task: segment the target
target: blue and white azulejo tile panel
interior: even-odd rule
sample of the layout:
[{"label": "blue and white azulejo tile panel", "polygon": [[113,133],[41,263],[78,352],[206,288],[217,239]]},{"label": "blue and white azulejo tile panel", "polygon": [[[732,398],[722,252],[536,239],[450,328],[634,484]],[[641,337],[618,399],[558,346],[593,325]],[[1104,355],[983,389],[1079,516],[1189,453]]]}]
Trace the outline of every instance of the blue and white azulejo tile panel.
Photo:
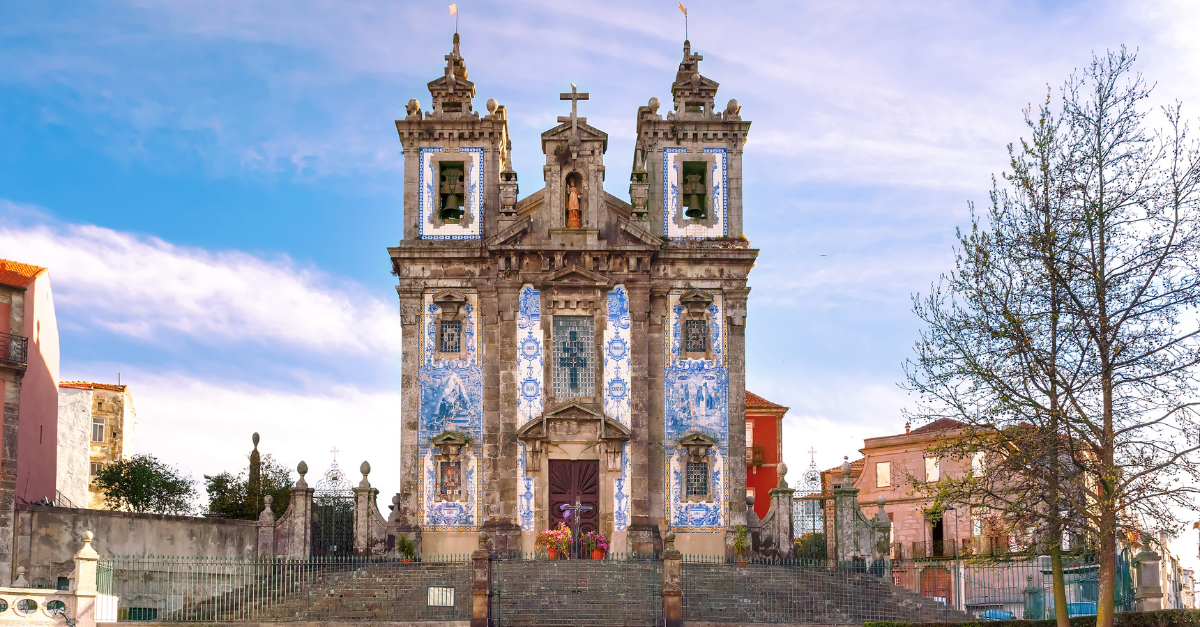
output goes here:
[{"label": "blue and white azulejo tile panel", "polygon": [[614,479],[614,502],[613,506],[614,516],[614,530],[619,531],[627,531],[630,521],[630,472],[629,443],[625,441],[622,445],[621,462],[621,476]]},{"label": "blue and white azulejo tile panel", "polygon": [[535,479],[526,477],[526,444],[518,441],[518,470],[517,479],[518,517],[521,528],[526,531],[534,531],[534,500],[535,494],[534,485]]},{"label": "blue and white azulejo tile panel", "polygon": [[627,289],[622,285],[618,285],[607,294],[607,321],[603,342],[604,366],[604,413],[627,427],[631,427],[631,322]]},{"label": "blue and white azulejo tile panel", "polygon": [[518,426],[522,426],[530,420],[541,416],[544,405],[543,385],[544,365],[544,340],[540,317],[540,293],[531,285],[524,285],[519,294],[519,309],[517,317],[517,366],[516,370],[518,382],[517,407]]},{"label": "blue and white azulejo tile panel", "polygon": [[707,186],[711,200],[709,204],[713,209],[713,220],[706,224],[689,224],[683,216],[684,209],[681,201],[682,175],[682,161],[686,160],[686,148],[663,148],[663,215],[664,234],[672,239],[691,238],[715,238],[728,236],[728,175],[727,152],[725,148],[704,148],[704,154],[712,156],[707,178]]},{"label": "blue and white azulejo tile panel", "polygon": [[[681,359],[684,306],[679,301],[685,290],[677,289],[668,293],[669,327],[666,336],[666,365],[664,375],[664,445],[667,449],[666,472],[668,479],[667,517],[675,529],[682,532],[723,532],[727,518],[728,470],[727,466],[729,417],[728,369],[725,362],[727,346],[723,296],[719,291],[700,290],[713,298],[707,310],[707,322],[712,359]],[[717,445],[708,453],[710,502],[688,502],[683,494],[686,465],[685,452],[678,445],[679,440],[692,433],[701,433],[714,439]]]},{"label": "blue and white azulejo tile panel", "polygon": [[431,222],[431,216],[440,210],[439,170],[432,154],[444,152],[441,147],[420,148],[418,159],[418,231],[422,239],[458,240],[481,239],[483,234],[484,147],[464,147],[457,149],[464,164],[464,215],[460,224],[444,224],[436,225]]},{"label": "blue and white azulejo tile panel", "polygon": [[[483,383],[481,357],[482,341],[479,331],[478,292],[470,289],[439,289],[425,291],[422,315],[422,334],[420,338],[421,361],[418,365],[418,447],[422,465],[422,477],[419,486],[423,528],[430,531],[473,531],[478,529],[482,480],[479,464],[478,444],[482,439],[482,399]],[[454,502],[437,500],[438,470],[434,457],[439,451],[429,441],[447,430],[465,435],[470,444],[460,452],[462,483],[466,496]],[[461,307],[462,335],[461,344],[463,352],[461,359],[434,359],[437,336],[437,319],[440,309],[434,302],[435,295],[450,291],[463,295],[467,302]]]}]

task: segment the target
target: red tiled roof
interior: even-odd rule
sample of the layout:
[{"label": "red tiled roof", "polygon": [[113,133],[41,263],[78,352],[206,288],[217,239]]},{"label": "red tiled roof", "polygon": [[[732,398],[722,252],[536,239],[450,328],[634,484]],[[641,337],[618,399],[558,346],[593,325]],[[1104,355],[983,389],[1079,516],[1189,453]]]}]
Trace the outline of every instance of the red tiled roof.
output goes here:
[{"label": "red tiled roof", "polygon": [[771,402],[747,390],[745,391],[745,408],[788,409],[787,407]]},{"label": "red tiled roof", "polygon": [[0,259],[0,284],[4,284],[17,287],[24,288],[28,287],[36,277],[46,270],[46,268],[4,259]]},{"label": "red tiled roof", "polygon": [[59,388],[88,389],[98,389],[114,391],[126,391],[127,385],[118,385],[98,383],[83,381],[65,381],[59,383]]},{"label": "red tiled roof", "polygon": [[[852,475],[861,472],[865,466],[865,458],[860,458],[851,462],[851,471]],[[839,466],[823,471],[824,473],[837,472],[842,472],[842,467],[840,464]]]},{"label": "red tiled roof", "polygon": [[945,431],[962,427],[964,423],[948,418],[942,418],[916,429],[912,429],[910,433],[914,434],[937,433],[935,432]]}]

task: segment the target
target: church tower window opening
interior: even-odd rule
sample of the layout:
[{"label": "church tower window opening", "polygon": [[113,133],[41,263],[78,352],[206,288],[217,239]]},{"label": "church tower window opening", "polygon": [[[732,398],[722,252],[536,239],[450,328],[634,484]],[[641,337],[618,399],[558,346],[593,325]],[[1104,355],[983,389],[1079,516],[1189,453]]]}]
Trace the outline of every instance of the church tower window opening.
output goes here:
[{"label": "church tower window opening", "polygon": [[682,174],[683,183],[682,200],[686,208],[685,215],[688,219],[703,220],[708,216],[706,201],[707,190],[706,181],[706,172],[708,165],[706,161],[683,161]]},{"label": "church tower window opening", "polygon": [[553,373],[554,393],[557,398],[586,398],[595,396],[594,349],[594,320],[587,316],[553,316]]},{"label": "church tower window opening", "polygon": [[464,175],[465,170],[464,162],[452,162],[444,161],[439,164],[439,195],[441,203],[441,208],[439,212],[439,219],[448,223],[458,223],[464,213],[465,194]]},{"label": "church tower window opening", "polygon": [[690,353],[707,353],[708,345],[707,321],[703,319],[697,320],[687,320],[685,326],[685,350]]},{"label": "church tower window opening", "polygon": [[461,321],[449,321],[441,320],[440,339],[440,351],[444,353],[457,353],[461,352]]},{"label": "church tower window opening", "polygon": [[708,493],[708,465],[706,461],[688,461],[686,465],[686,495],[690,497],[695,496],[707,497]]}]

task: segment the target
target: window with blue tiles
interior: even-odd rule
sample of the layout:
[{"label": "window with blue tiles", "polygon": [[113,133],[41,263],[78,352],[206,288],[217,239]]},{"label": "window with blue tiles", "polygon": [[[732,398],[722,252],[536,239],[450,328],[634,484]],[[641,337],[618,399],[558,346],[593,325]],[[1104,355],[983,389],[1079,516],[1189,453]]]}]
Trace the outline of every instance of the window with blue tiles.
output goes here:
[{"label": "window with blue tiles", "polygon": [[704,461],[697,462],[689,460],[686,464],[686,496],[708,496],[708,464]]},{"label": "window with blue tiles", "polygon": [[703,353],[707,351],[708,345],[706,320],[702,319],[685,320],[685,351],[690,352]]},{"label": "window with blue tiles", "polygon": [[595,396],[594,373],[595,356],[594,341],[594,322],[590,316],[557,316],[553,317],[553,381],[554,393],[557,398],[590,397]]},{"label": "window with blue tiles", "polygon": [[461,321],[441,321],[440,338],[440,352],[447,353],[457,353],[461,351]]}]

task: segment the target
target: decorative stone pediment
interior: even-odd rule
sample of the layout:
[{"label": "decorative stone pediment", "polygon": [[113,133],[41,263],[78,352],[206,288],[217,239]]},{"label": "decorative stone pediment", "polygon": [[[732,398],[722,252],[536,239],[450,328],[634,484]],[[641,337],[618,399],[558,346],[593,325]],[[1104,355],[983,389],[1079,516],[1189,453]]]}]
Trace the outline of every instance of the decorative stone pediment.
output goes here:
[{"label": "decorative stone pediment", "polygon": [[717,443],[715,439],[705,434],[697,432],[694,432],[685,436],[679,440],[679,445],[687,451],[690,458],[694,461],[702,461],[706,457],[709,450],[714,447]]},{"label": "decorative stone pediment", "polygon": [[[606,153],[608,136],[605,132],[599,130],[585,123],[586,118],[580,117],[577,122],[578,135],[581,142],[597,141],[602,143],[601,151]],[[545,153],[547,142],[558,140],[566,142],[572,134],[572,126],[570,122],[564,122],[558,126],[546,131],[541,134],[542,149]]]},{"label": "decorative stone pediment", "polygon": [[467,303],[467,298],[463,295],[453,291],[441,293],[437,295],[433,298],[434,304],[439,307],[443,318],[450,319],[456,318],[461,307]]},{"label": "decorative stone pediment", "polygon": [[548,445],[579,444],[597,446],[607,455],[609,471],[619,471],[622,443],[628,441],[631,435],[629,428],[612,418],[604,415],[598,406],[593,404],[570,401],[546,408],[540,417],[531,420],[517,430],[517,438],[527,443],[527,471],[539,471],[541,453]]},{"label": "decorative stone pediment", "polygon": [[540,287],[609,287],[610,282],[604,275],[573,264],[548,273],[542,276],[539,281]]},{"label": "decorative stone pediment", "polygon": [[698,318],[703,317],[708,306],[712,305],[713,297],[709,294],[695,290],[686,292],[680,296],[679,303],[686,308],[689,316],[693,318]]},{"label": "decorative stone pediment", "polygon": [[440,449],[441,453],[437,457],[437,461],[453,462],[458,460],[461,454],[463,448],[469,447],[469,439],[461,433],[446,431],[430,439],[431,446]]}]

